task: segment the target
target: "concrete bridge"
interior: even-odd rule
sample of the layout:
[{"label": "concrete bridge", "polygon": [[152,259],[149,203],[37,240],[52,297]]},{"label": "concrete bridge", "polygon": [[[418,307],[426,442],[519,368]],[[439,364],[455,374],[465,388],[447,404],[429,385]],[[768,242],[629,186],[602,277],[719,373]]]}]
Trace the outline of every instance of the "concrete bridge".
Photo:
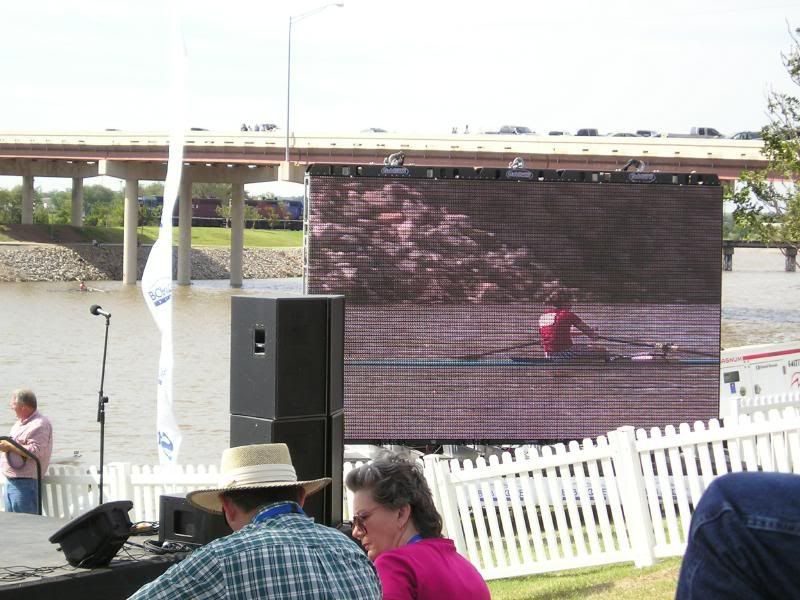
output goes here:
[{"label": "concrete bridge", "polygon": [[[631,157],[645,161],[648,171],[717,173],[723,180],[736,180],[742,170],[766,167],[761,141],[702,138],[646,138],[507,135],[477,134],[471,135],[417,136],[376,133],[353,135],[297,135],[289,138],[289,162],[285,161],[285,134],[278,132],[223,132],[193,131],[186,133],[182,182],[179,196],[178,285],[190,284],[191,214],[191,186],[193,182],[219,182],[232,184],[231,286],[242,286],[244,184],[280,179],[301,182],[308,163],[379,164],[391,153],[402,151],[406,157],[405,164],[450,167],[506,167],[515,157],[522,157],[527,168],[607,171],[621,168]],[[84,179],[102,175],[125,179],[123,283],[136,283],[136,235],[139,181],[165,180],[169,139],[165,133],[108,131],[60,133],[0,132],[0,176],[22,176],[23,197],[22,224],[33,222],[34,178],[39,177],[72,178],[72,225],[82,225]]]}]

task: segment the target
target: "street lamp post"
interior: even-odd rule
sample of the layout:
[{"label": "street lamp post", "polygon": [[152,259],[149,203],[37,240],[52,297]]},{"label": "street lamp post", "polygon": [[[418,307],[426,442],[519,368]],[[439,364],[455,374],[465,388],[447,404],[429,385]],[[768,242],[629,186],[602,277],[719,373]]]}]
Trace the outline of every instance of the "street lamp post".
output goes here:
[{"label": "street lamp post", "polygon": [[285,160],[288,164],[289,158],[290,126],[290,99],[291,77],[291,45],[292,25],[301,20],[314,15],[331,6],[339,7],[343,7],[345,3],[339,2],[332,2],[323,5],[299,15],[289,17],[288,30],[287,74],[287,95],[285,144]]}]

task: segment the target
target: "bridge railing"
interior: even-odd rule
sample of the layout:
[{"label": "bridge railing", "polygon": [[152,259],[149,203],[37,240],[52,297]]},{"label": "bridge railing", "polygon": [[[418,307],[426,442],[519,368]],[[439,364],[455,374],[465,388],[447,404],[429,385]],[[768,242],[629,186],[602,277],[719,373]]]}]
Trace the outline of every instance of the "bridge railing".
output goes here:
[{"label": "bridge railing", "polygon": [[741,240],[723,240],[723,261],[722,265],[723,271],[733,271],[733,257],[735,248],[776,248],[780,249],[785,258],[785,272],[796,272],[796,261],[797,253],[800,242],[778,242],[766,243],[757,241]]}]

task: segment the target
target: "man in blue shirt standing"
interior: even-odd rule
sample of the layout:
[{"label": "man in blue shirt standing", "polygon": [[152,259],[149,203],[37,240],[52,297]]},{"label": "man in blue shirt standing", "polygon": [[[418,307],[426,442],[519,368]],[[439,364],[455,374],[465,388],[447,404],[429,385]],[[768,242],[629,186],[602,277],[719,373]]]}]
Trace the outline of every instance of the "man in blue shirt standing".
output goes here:
[{"label": "man in blue shirt standing", "polygon": [[131,598],[137,600],[145,599],[208,598],[247,599],[268,598],[291,599],[327,599],[380,600],[381,587],[372,563],[356,544],[339,531],[316,523],[302,511],[305,497],[320,490],[330,483],[329,478],[298,482],[287,445],[283,444],[260,444],[226,449],[223,454],[219,487],[188,493],[187,500],[200,509],[223,514],[234,533],[216,540],[192,553],[187,559],[172,567],[156,580],[138,590]]}]

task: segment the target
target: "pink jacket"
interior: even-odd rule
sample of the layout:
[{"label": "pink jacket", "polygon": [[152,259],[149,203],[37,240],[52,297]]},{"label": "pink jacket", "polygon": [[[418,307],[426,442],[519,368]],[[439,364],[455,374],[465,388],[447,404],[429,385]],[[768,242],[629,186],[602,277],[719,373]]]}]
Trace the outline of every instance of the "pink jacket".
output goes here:
[{"label": "pink jacket", "polygon": [[445,538],[428,538],[382,553],[374,561],[382,584],[384,600],[442,600],[447,599],[470,600],[490,600],[490,593],[488,587],[478,571],[467,559],[457,553],[453,541]]},{"label": "pink jacket", "polygon": [[[12,427],[10,437],[39,459],[41,466],[41,475],[44,476],[49,466],[53,444],[52,426],[48,418],[43,415],[37,410],[26,419],[17,421]],[[11,478],[37,478],[36,462],[31,459],[24,460],[17,453],[10,456],[6,453],[0,453],[0,469],[5,476]]]}]

